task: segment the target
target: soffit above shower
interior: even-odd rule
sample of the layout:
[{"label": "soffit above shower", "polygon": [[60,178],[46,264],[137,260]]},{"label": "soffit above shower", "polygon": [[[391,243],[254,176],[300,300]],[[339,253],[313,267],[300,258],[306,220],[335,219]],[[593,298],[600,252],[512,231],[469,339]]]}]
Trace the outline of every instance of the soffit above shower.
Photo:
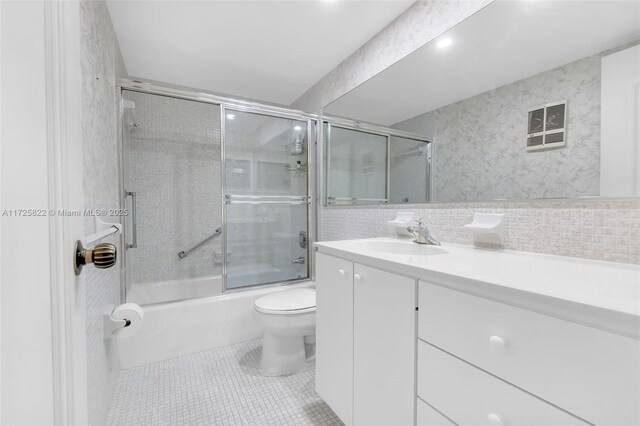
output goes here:
[{"label": "soffit above shower", "polygon": [[107,2],[128,75],[283,105],[289,105],[315,83],[407,9],[414,1],[399,0],[373,1],[119,1],[112,0]]}]

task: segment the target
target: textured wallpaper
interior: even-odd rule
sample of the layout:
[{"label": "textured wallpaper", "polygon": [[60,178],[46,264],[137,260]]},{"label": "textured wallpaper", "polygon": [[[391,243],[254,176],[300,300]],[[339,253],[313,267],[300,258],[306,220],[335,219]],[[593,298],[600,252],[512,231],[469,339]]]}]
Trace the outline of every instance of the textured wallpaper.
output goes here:
[{"label": "textured wallpaper", "polygon": [[[600,135],[600,81],[601,55],[589,57],[412,118],[392,126],[432,137],[434,150],[433,173],[433,201],[450,202],[508,199],[570,197],[599,195]],[[567,134],[567,147],[526,152],[527,114],[530,108],[564,99],[568,101]]]},{"label": "textured wallpaper", "polygon": [[[83,113],[82,117],[84,185],[85,209],[111,209],[119,207],[118,154],[117,139],[117,111],[116,78],[127,76],[105,1],[81,1],[80,6],[82,88]],[[86,286],[86,324],[88,399],[88,419],[90,424],[104,424],[115,389],[115,384],[120,367],[117,361],[115,340],[103,340],[103,323],[102,316],[107,306],[120,304],[120,264],[106,270],[97,270],[92,267],[86,268],[85,276]],[[92,216],[85,219],[85,231],[88,235],[94,232]],[[123,253],[119,238],[112,237],[106,241],[117,245],[120,258]],[[105,219],[117,222],[119,217]]]}]

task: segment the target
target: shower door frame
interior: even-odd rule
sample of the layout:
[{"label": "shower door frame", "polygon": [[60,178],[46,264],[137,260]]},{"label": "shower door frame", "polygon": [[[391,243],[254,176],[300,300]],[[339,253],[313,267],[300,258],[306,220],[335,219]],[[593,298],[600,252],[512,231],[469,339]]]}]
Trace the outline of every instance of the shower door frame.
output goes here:
[{"label": "shower door frame", "polygon": [[[258,287],[262,288],[271,285],[286,285],[312,280],[310,256],[311,252],[309,238],[311,223],[312,188],[310,176],[311,172],[311,143],[313,135],[312,129],[314,121],[309,114],[294,111],[290,113],[281,111],[275,112],[268,112],[252,107],[224,104],[220,104],[221,122],[221,138],[220,142],[221,150],[222,224],[223,229],[221,250],[223,255],[222,270],[222,294],[254,289]],[[291,198],[291,202],[281,201],[277,203],[294,205],[307,204],[307,241],[306,254],[307,277],[303,279],[293,279],[274,283],[256,284],[230,289],[227,285],[227,248],[228,238],[227,207],[230,203],[225,195],[226,177],[226,165],[225,146],[226,132],[225,123],[227,111],[245,112],[272,117],[302,121],[307,124],[307,148],[306,153],[307,169],[306,173],[307,183],[307,197],[295,196],[291,197],[285,196],[273,196],[279,198]],[[256,201],[260,198],[270,198],[271,196],[249,196],[245,198],[255,198],[256,202],[246,201],[250,204],[271,204],[273,203]],[[306,203],[300,202],[301,200],[293,200],[306,198]]]},{"label": "shower door frame", "polygon": [[[127,190],[124,178],[124,129],[123,125],[124,103],[123,91],[130,91],[216,105],[220,107],[220,156],[221,177],[220,181],[223,231],[221,252],[223,256],[222,267],[223,292],[216,296],[261,288],[276,287],[311,281],[315,274],[311,247],[317,236],[317,208],[318,204],[317,191],[318,181],[315,176],[316,170],[314,157],[321,130],[317,114],[251,101],[220,96],[206,91],[151,80],[131,79],[119,79],[116,87],[117,97],[119,104],[118,125],[118,173],[121,207],[126,207]],[[227,249],[227,229],[225,199],[225,164],[224,151],[225,129],[225,114],[226,109],[242,112],[246,112],[307,122],[307,198],[307,278],[273,283],[259,284],[233,289],[227,289]],[[127,257],[126,252],[121,261],[121,301],[126,302],[127,284]],[[128,220],[122,222],[123,230],[123,246],[125,248],[128,225]],[[149,304],[154,305],[193,299],[193,297]]]},{"label": "shower door frame", "polygon": [[[319,134],[318,138],[317,169],[317,180],[325,184],[316,186],[323,208],[329,208],[351,206],[363,206],[392,205],[405,206],[418,205],[432,202],[433,190],[433,184],[432,173],[434,161],[433,139],[420,134],[359,121],[336,116],[322,115],[318,119]],[[332,127],[387,137],[386,158],[386,183],[385,194],[386,200],[345,203],[328,203],[330,176],[329,172],[330,162],[330,131]],[[425,196],[426,201],[411,203],[389,203],[390,177],[390,153],[392,136],[425,143],[427,147],[427,156],[426,173],[428,180]],[[328,124],[328,131],[325,137],[324,124]]]}]

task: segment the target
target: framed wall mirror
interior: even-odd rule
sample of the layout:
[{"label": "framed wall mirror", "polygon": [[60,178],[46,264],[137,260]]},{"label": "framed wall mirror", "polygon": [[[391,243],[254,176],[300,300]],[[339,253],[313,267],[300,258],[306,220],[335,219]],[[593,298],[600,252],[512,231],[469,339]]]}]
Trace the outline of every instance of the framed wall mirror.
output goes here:
[{"label": "framed wall mirror", "polygon": [[[333,205],[328,197],[359,198],[358,202],[397,203],[450,202],[601,196],[640,196],[640,1],[507,1],[497,0],[424,46],[325,107],[324,114],[421,136],[427,146],[388,143],[386,180],[380,177],[366,181],[366,193],[338,191],[338,187],[361,189],[362,176],[334,168],[341,163],[331,155],[332,148],[364,157],[363,146],[374,151],[375,138],[344,138],[339,142],[325,138],[325,171],[328,181],[326,202]],[[394,176],[392,151],[396,145],[404,156],[399,170],[411,170],[404,176]],[[431,162],[424,170],[418,167],[424,151]],[[381,164],[383,156],[381,150],[371,163]],[[394,191],[394,184],[404,188]]]}]

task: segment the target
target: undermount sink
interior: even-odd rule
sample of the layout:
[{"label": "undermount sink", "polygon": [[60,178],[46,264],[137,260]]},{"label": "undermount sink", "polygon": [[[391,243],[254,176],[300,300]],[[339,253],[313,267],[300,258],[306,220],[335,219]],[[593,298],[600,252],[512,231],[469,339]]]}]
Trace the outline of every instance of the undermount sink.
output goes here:
[{"label": "undermount sink", "polygon": [[359,241],[353,243],[352,247],[356,250],[366,251],[396,255],[427,256],[444,254],[448,253],[444,249],[429,245],[413,243],[408,241],[404,242],[398,241]]}]

